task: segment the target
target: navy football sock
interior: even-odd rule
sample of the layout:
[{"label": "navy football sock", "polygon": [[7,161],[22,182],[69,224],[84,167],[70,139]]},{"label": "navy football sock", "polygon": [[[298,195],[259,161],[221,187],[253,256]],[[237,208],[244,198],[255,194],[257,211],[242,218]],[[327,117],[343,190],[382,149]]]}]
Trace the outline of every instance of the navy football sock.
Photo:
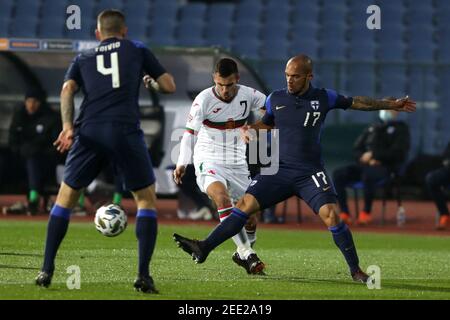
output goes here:
[{"label": "navy football sock", "polygon": [[51,211],[47,229],[47,235],[45,248],[44,261],[42,271],[52,274],[54,270],[54,261],[59,247],[67,231],[70,219],[71,209],[63,208],[55,204]]},{"label": "navy football sock", "polygon": [[246,223],[248,216],[242,211],[236,208],[233,208],[232,213],[224,220],[219,224],[216,227],[208,236],[205,240],[201,242],[202,246],[202,249],[207,251],[208,253],[225,241],[240,232]]},{"label": "navy football sock", "polygon": [[359,261],[357,253],[350,230],[344,222],[341,222],[337,225],[328,229],[332,232],[334,242],[341,251],[344,256],[352,274],[359,269]]},{"label": "navy football sock", "polygon": [[156,241],[157,233],[157,220],[156,211],[151,209],[139,209],[137,214],[136,225],[136,236],[138,240],[139,263],[138,268],[139,275],[144,276],[149,276],[149,266],[150,262],[154,249]]}]

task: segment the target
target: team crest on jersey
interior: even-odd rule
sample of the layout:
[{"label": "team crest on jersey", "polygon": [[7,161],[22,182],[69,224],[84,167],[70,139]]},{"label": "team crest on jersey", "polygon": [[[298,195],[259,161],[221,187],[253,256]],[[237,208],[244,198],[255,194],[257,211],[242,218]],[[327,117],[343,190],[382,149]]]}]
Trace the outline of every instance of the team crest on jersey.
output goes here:
[{"label": "team crest on jersey", "polygon": [[213,113],[217,113],[221,110],[223,109],[221,108],[217,108],[212,111]]},{"label": "team crest on jersey", "polygon": [[317,100],[314,100],[310,101],[311,106],[314,110],[318,110],[320,106],[319,101]]}]

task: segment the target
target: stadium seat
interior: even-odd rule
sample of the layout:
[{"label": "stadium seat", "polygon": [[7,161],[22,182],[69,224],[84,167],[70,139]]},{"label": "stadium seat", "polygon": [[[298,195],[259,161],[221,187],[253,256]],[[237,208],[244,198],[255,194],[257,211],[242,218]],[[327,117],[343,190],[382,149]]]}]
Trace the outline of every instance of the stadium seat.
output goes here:
[{"label": "stadium seat", "polygon": [[0,18],[0,37],[7,37],[8,35],[9,28],[10,24],[10,22],[9,18]]},{"label": "stadium seat", "polygon": [[229,50],[231,47],[231,41],[230,37],[231,33],[231,29],[224,29],[226,30],[215,28],[206,28],[205,33],[205,45],[212,46],[219,46],[225,49]]},{"label": "stadium seat", "polygon": [[123,10],[123,8],[124,4],[122,0],[99,0],[98,5],[97,3],[96,8],[97,14],[104,10],[110,9],[114,9]]},{"label": "stadium seat", "polygon": [[280,39],[287,41],[288,37],[289,29],[289,25],[285,24],[276,24],[273,22],[269,24],[264,24],[261,30],[261,37],[263,41],[263,42],[267,43],[277,41]]},{"label": "stadium seat", "polygon": [[39,31],[38,36],[41,38],[50,38],[63,39],[64,37],[64,31],[66,27],[66,20],[64,16],[59,16],[59,18],[54,16],[50,17],[52,18],[42,19],[39,27]]},{"label": "stadium seat", "polygon": [[166,45],[170,46],[175,44],[175,22],[167,20],[161,20],[161,23],[158,23],[159,19],[151,22],[150,31],[149,35],[150,37],[149,41],[153,44],[159,46]]},{"label": "stadium seat", "polygon": [[286,86],[286,79],[284,74],[286,62],[276,61],[278,62],[268,62],[263,65],[260,71],[262,77],[266,83],[270,90],[275,90],[287,87]]},{"label": "stadium seat", "polygon": [[379,96],[385,97],[388,96],[392,96],[397,97],[406,95],[406,86],[407,82],[406,71],[405,67],[403,65],[391,64],[382,64],[379,68],[378,72],[378,76],[380,87],[380,91]]},{"label": "stadium seat", "polygon": [[263,42],[263,44],[261,50],[261,57],[266,60],[273,60],[271,59],[278,60],[286,61],[289,57],[289,51],[288,42],[284,39],[277,39],[279,40],[274,40],[267,42]]},{"label": "stadium seat", "polygon": [[[249,20],[253,21],[257,23],[260,22],[262,15],[263,10],[263,6],[261,2],[259,1],[258,1],[247,1],[239,3],[236,7],[235,14],[235,20],[237,24],[240,24],[248,22]],[[249,3],[254,2],[254,4]]]},{"label": "stadium seat", "polygon": [[365,41],[367,42],[353,40],[355,41],[350,41],[348,47],[348,56],[351,61],[364,61],[371,62],[375,60],[376,52],[376,43],[373,41]]},{"label": "stadium seat", "polygon": [[293,39],[300,39],[304,38],[304,37],[317,39],[319,32],[319,24],[315,21],[304,20],[300,19],[297,19],[293,21],[292,26],[290,31]]},{"label": "stadium seat", "polygon": [[232,3],[220,3],[216,4],[211,4],[207,13],[209,23],[213,22],[217,22],[220,24],[226,25],[230,25],[235,11],[235,5]]},{"label": "stadium seat", "polygon": [[67,14],[66,11],[67,7],[69,6],[69,2],[65,0],[59,1],[45,0],[42,2],[41,13],[42,11],[43,20],[48,19],[61,19],[65,18]]},{"label": "stadium seat", "polygon": [[184,20],[178,25],[177,32],[177,44],[183,46],[204,46],[203,30],[204,26],[203,21],[199,21],[195,23],[192,21],[188,21]]},{"label": "stadium seat", "polygon": [[199,21],[203,22],[205,21],[206,13],[207,8],[205,4],[201,3],[190,3],[186,5],[179,8],[179,13],[180,21]]},{"label": "stadium seat", "polygon": [[124,3],[123,10],[128,22],[138,17],[146,16],[146,18],[150,11],[150,2],[144,1],[125,1]]},{"label": "stadium seat", "polygon": [[31,18],[31,16],[27,18],[18,19],[14,19],[11,23],[11,25],[9,31],[9,36],[11,37],[26,38],[32,38],[37,36],[37,17],[35,18]]},{"label": "stadium seat", "polygon": [[377,54],[377,58],[383,61],[388,62],[403,62],[405,58],[405,51],[406,47],[403,42],[394,42],[390,43],[380,43],[378,47]]},{"label": "stadium seat", "polygon": [[[319,55],[321,59],[328,60],[340,60],[342,61],[346,59],[347,47],[347,42],[342,38],[336,35],[336,37],[328,37],[320,42],[322,44],[319,50],[320,54]],[[326,31],[323,32],[327,33]]]},{"label": "stadium seat", "polygon": [[233,34],[234,39],[239,38],[240,41],[244,41],[247,39],[258,39],[259,37],[260,25],[253,22],[250,22],[246,23],[236,23],[232,31],[232,36]]},{"label": "stadium seat", "polygon": [[38,17],[39,12],[40,8],[40,1],[28,0],[16,0],[15,11],[14,19],[25,20],[29,18],[32,19],[37,19]]},{"label": "stadium seat", "polygon": [[240,38],[236,37],[235,37],[232,44],[232,51],[235,52],[240,55],[244,58],[251,59],[256,59],[260,58],[260,48],[261,42],[257,39],[253,39],[249,38],[244,41],[240,40]]},{"label": "stadium seat", "polygon": [[290,42],[289,49],[289,54],[290,56],[294,56],[302,53],[307,55],[311,57],[312,59],[316,59],[318,57],[319,43],[316,39],[306,39],[306,38],[302,40],[294,40]]},{"label": "stadium seat", "polygon": [[414,65],[410,65],[408,72],[408,89],[407,93],[417,101],[437,101],[437,72],[433,66],[425,65],[416,65],[412,64]]},{"label": "stadium seat", "polygon": [[347,65],[347,69],[343,71],[348,75],[346,86],[346,92],[348,92],[352,95],[375,96],[375,85],[376,87],[375,78],[375,69],[373,64],[367,63],[352,63],[351,65]]},{"label": "stadium seat", "polygon": [[178,6],[177,2],[172,2],[170,1],[166,3],[162,2],[155,2],[154,6],[150,9],[150,12],[151,18],[157,20],[162,21],[164,20],[170,23],[175,23],[176,21],[178,10]]},{"label": "stadium seat", "polygon": [[271,4],[267,4],[264,11],[265,23],[267,23],[271,21],[276,21],[280,22],[282,21],[289,22],[290,17],[291,9],[288,3],[287,2],[283,2],[277,3],[272,2]]},{"label": "stadium seat", "polygon": [[148,31],[149,27],[147,24],[148,20],[144,19],[129,19],[128,21],[127,19],[128,35],[127,33],[128,38],[141,41],[146,42],[148,38]]}]

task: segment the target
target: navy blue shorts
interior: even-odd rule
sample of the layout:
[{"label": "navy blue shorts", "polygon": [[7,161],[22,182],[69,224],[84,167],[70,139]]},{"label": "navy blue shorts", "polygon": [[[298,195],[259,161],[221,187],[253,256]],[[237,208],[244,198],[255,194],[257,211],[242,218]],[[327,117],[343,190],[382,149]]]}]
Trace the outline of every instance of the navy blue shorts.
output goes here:
[{"label": "navy blue shorts", "polygon": [[76,137],[66,160],[64,175],[64,182],[69,186],[77,190],[88,186],[108,163],[112,163],[116,172],[123,180],[125,189],[133,191],[139,190],[151,185],[155,182],[155,178],[148,150],[144,140],[142,130],[136,125],[125,124],[123,123],[112,122],[110,123],[90,123],[81,125],[77,130]]},{"label": "navy blue shorts", "polygon": [[337,195],[333,184],[323,167],[312,168],[307,170],[303,169],[300,171],[294,168],[284,167],[280,166],[278,172],[274,175],[258,175],[254,178],[246,192],[254,196],[258,202],[261,209],[265,209],[285,200],[295,195],[304,200],[313,210],[317,214],[323,205],[337,202]]}]

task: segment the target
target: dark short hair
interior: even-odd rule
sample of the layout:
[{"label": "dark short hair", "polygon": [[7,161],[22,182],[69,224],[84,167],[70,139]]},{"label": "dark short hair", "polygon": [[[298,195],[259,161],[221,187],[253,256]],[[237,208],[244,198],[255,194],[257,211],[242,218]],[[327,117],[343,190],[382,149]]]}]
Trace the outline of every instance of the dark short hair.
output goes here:
[{"label": "dark short hair", "polygon": [[233,60],[229,58],[222,58],[217,62],[215,66],[214,73],[218,73],[220,76],[225,78],[228,77],[233,74],[237,74],[238,70],[237,63]]},{"label": "dark short hair", "polygon": [[100,27],[100,32],[108,34],[115,34],[120,32],[125,25],[125,16],[120,10],[114,9],[108,9],[103,11],[98,15],[97,20]]}]

